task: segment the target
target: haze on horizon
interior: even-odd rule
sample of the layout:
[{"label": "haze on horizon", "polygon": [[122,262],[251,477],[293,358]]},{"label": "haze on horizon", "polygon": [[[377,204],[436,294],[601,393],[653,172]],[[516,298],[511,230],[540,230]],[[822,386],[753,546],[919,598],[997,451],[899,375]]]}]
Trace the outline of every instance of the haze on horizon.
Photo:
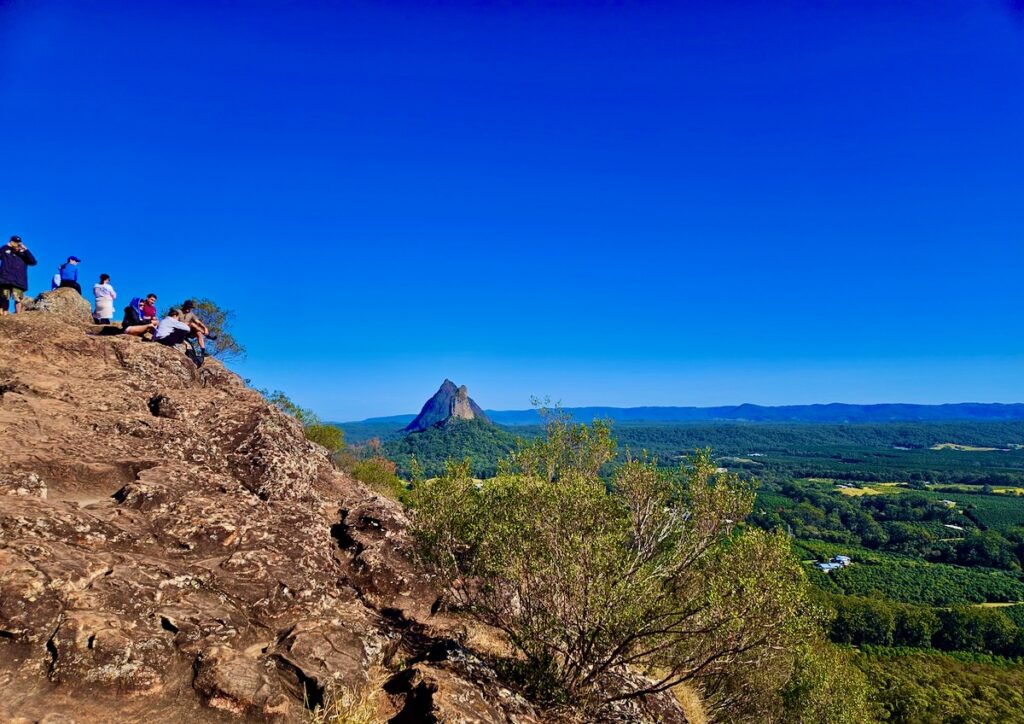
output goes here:
[{"label": "haze on horizon", "polygon": [[1,147],[0,235],[20,234],[41,261],[29,280],[37,293],[67,254],[82,256],[85,280],[107,271],[123,299],[156,290],[163,304],[206,295],[237,312],[236,332],[250,353],[236,369],[259,387],[279,388],[328,419],[341,420],[414,412],[446,376],[460,383],[487,409],[523,409],[532,395],[548,395],[572,406],[1024,401],[1024,206],[1024,13],[1019,2],[791,3],[502,4],[446,3],[289,3],[53,2],[0,2]]}]

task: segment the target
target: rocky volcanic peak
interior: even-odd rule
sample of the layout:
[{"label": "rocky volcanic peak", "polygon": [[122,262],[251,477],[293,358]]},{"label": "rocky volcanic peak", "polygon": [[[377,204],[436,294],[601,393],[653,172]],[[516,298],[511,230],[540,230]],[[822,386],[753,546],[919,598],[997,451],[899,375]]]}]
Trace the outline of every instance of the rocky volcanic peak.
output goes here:
[{"label": "rocky volcanic peak", "polygon": [[434,426],[442,426],[458,420],[467,420],[478,419],[490,424],[490,420],[479,406],[469,397],[466,386],[457,386],[449,380],[445,379],[438,391],[428,400],[417,417],[404,430],[410,432],[424,430]]},{"label": "rocky volcanic peak", "polygon": [[[298,423],[275,408],[215,360],[198,370],[180,351],[125,336],[93,336],[86,303],[72,290],[60,289],[31,304],[32,312],[0,318],[0,553],[0,721],[143,721],[306,720],[303,702],[318,703],[332,682],[355,691],[373,681],[395,721],[536,721],[532,708],[518,695],[498,685],[490,668],[460,644],[461,629],[443,614],[431,614],[438,595],[410,562],[403,509],[334,470],[325,451],[305,439]],[[454,389],[449,413],[478,414],[474,404]]]}]

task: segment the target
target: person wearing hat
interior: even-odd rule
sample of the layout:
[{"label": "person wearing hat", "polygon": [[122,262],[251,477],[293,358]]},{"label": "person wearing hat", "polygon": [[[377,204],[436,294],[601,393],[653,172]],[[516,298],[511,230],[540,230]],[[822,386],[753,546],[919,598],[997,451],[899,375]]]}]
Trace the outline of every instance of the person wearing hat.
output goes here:
[{"label": "person wearing hat", "polygon": [[[58,272],[59,280],[58,287],[67,287],[74,288],[81,295],[81,288],[77,280],[78,276],[78,271],[77,266],[81,260],[75,256],[69,256],[66,262],[60,266]],[[56,276],[54,281],[57,281]]]},{"label": "person wearing hat", "polygon": [[33,255],[26,247],[19,236],[12,236],[7,244],[0,251],[0,317],[8,314],[11,299],[15,301],[15,311],[19,314],[22,310],[22,298],[28,287],[27,274],[27,267],[36,265],[37,261]]},{"label": "person wearing hat", "polygon": [[212,334],[209,329],[195,313],[195,302],[191,299],[185,301],[181,306],[181,311],[180,320],[185,323],[190,325],[193,331],[190,336],[195,338],[202,353],[206,355],[206,339],[216,340],[216,336]]}]

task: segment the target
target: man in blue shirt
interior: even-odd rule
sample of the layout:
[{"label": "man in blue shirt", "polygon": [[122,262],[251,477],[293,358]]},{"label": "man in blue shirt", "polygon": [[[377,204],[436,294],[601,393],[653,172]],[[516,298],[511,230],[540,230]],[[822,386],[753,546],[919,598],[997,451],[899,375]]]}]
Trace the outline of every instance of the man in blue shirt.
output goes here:
[{"label": "man in blue shirt", "polygon": [[78,275],[77,265],[81,262],[79,258],[75,256],[70,256],[65,264],[61,265],[58,273],[60,278],[59,287],[67,287],[74,288],[81,295],[81,287],[77,281]]}]

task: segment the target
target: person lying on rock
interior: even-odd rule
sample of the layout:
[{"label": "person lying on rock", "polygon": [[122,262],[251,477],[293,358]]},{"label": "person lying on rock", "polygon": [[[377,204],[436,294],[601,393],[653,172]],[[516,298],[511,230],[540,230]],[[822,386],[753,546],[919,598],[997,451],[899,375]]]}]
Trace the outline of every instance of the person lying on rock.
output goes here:
[{"label": "person lying on rock", "polygon": [[7,244],[0,251],[0,317],[8,314],[10,302],[13,298],[17,314],[22,311],[22,298],[28,287],[27,274],[27,267],[36,265],[36,259],[26,247],[19,236],[12,236]]}]

